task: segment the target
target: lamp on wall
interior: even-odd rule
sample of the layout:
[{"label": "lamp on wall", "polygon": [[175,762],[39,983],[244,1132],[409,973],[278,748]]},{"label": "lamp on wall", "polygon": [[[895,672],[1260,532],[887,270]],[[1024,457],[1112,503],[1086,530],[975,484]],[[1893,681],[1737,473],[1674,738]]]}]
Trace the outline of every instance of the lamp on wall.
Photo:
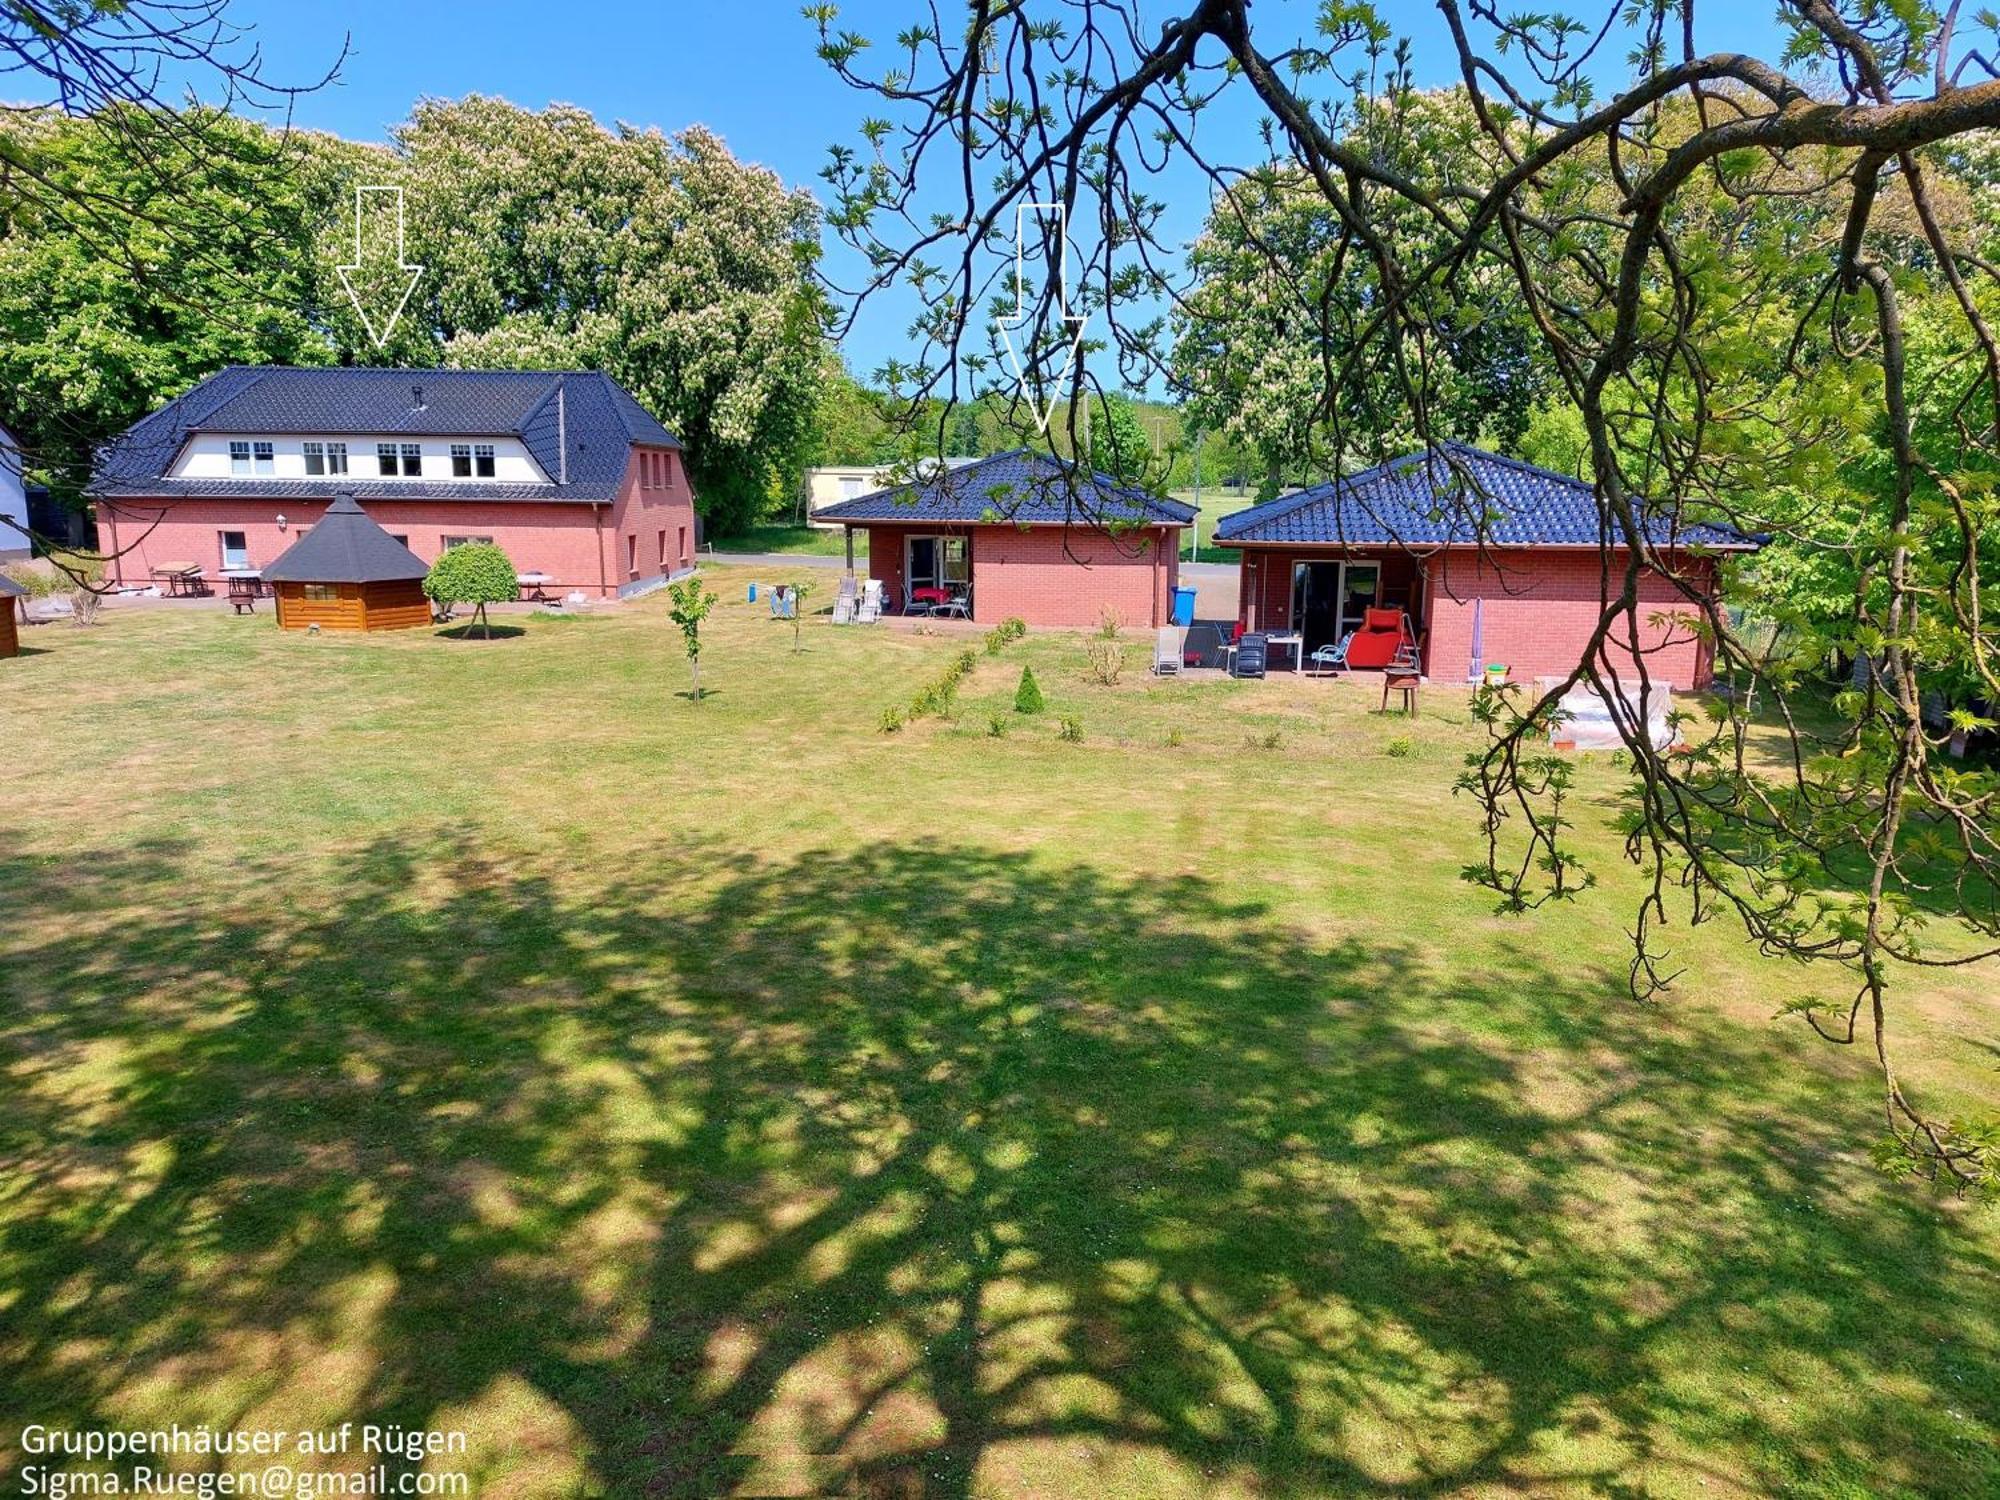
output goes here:
[{"label": "lamp on wall", "polygon": [[288,519],[283,513],[279,513],[275,518],[278,529],[282,532],[286,531],[288,527]]}]

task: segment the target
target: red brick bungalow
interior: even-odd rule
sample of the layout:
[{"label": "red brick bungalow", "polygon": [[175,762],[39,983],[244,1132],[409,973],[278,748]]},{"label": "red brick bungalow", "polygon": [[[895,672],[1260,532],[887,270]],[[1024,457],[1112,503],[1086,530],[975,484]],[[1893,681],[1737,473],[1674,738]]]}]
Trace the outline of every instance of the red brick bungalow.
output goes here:
[{"label": "red brick bungalow", "polygon": [[845,527],[849,568],[853,569],[853,531],[868,533],[870,574],[881,580],[891,608],[907,608],[912,589],[938,589],[969,596],[971,619],[991,623],[1013,616],[1045,628],[1095,625],[1108,608],[1128,627],[1168,624],[1178,572],[1180,530],[1194,521],[1193,508],[1152,496],[1048,455],[1020,449],[822,508],[814,520]]},{"label": "red brick bungalow", "polygon": [[459,541],[493,541],[521,571],[547,574],[546,590],[602,596],[642,592],[691,567],[696,543],[693,502],[679,442],[624,389],[602,373],[230,366],[145,418],[100,452],[90,491],[113,585],[145,586],[161,568],[196,565],[212,579],[224,569],[258,569],[288,549],[342,490],[354,492],[372,517],[427,564]]},{"label": "red brick bungalow", "polygon": [[[1423,670],[1441,680],[1470,679],[1483,661],[1505,663],[1515,681],[1569,673],[1581,659],[1602,603],[1600,510],[1591,484],[1459,443],[1448,443],[1228,516],[1218,523],[1213,544],[1240,550],[1239,620],[1245,630],[1302,631],[1306,654],[1360,626],[1367,607],[1405,612],[1423,643]],[[1692,608],[1673,580],[1651,571],[1641,579],[1639,625],[1648,675],[1681,691],[1710,684],[1712,647],[1692,627]],[[1712,596],[1722,555],[1755,550],[1759,542],[1725,526],[1648,522],[1680,578]],[[1484,517],[1483,540],[1473,523]]]}]

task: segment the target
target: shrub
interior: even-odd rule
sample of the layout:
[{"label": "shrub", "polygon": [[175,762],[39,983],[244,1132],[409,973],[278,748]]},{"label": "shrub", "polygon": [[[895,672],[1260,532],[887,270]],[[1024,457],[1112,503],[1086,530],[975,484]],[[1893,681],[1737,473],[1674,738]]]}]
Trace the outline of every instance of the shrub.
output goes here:
[{"label": "shrub", "polygon": [[22,587],[28,599],[40,599],[70,592],[76,586],[71,576],[57,569],[23,564],[0,565],[0,573]]},{"label": "shrub", "polygon": [[1279,729],[1272,729],[1260,734],[1246,734],[1244,740],[1246,748],[1273,750],[1280,748],[1284,733]]},{"label": "shrub", "polygon": [[1065,742],[1081,743],[1084,737],[1081,719],[1072,715],[1061,715],[1059,719],[1059,738]]},{"label": "shrub", "polygon": [[86,627],[97,623],[103,597],[94,589],[78,587],[71,590],[67,596],[71,606],[71,621],[75,626]]},{"label": "shrub", "polygon": [[1409,735],[1393,737],[1386,745],[1384,753],[1391,758],[1407,758],[1414,752],[1414,742]]},{"label": "shrub", "polygon": [[1182,746],[1186,740],[1183,731],[1178,725],[1170,728],[1166,737],[1166,743],[1168,747],[1176,748]]},{"label": "shrub", "polygon": [[1122,627],[1122,617],[1116,609],[1106,606],[1101,609],[1099,624],[1097,628],[1097,638],[1103,640],[1116,640]]},{"label": "shrub", "polygon": [[1086,643],[1086,653],[1092,675],[1100,685],[1115,686],[1120,680],[1125,660],[1125,644],[1114,635],[1108,636],[1101,635]]},{"label": "shrub", "polygon": [[1008,721],[1003,715],[995,714],[989,717],[987,732],[990,737],[1004,737],[1008,729]]},{"label": "shrub", "polygon": [[1024,666],[1014,701],[1015,712],[1023,714],[1038,714],[1044,711],[1046,703],[1030,666]]},{"label": "shrub", "polygon": [[501,547],[491,543],[470,543],[446,549],[431,567],[422,584],[424,594],[436,602],[476,605],[475,623],[479,625],[482,637],[491,635],[486,606],[493,602],[510,602],[518,596],[519,586],[513,565]]},{"label": "shrub", "polygon": [[889,705],[883,709],[879,723],[881,733],[896,733],[902,729],[906,721],[902,709],[895,705]]},{"label": "shrub", "polygon": [[987,655],[998,655],[1005,645],[1026,635],[1026,623],[1017,617],[1008,617],[988,631],[984,641]]}]

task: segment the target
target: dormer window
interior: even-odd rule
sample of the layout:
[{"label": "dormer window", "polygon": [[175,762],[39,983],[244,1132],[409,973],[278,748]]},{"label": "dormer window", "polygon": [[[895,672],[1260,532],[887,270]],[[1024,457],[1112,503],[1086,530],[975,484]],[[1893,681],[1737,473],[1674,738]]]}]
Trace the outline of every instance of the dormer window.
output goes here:
[{"label": "dormer window", "polygon": [[452,444],[450,450],[452,475],[456,478],[493,478],[496,473],[495,447],[491,444]]},{"label": "dormer window", "polygon": [[348,471],[346,444],[341,442],[306,441],[303,445],[305,472],[310,476],[345,475]]}]

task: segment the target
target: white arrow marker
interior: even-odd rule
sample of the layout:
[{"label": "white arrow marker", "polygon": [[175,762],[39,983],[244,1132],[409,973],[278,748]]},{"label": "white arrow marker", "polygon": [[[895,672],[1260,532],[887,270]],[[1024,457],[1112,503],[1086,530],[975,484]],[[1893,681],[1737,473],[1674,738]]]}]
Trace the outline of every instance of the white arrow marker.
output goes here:
[{"label": "white arrow marker", "polygon": [[[1010,364],[1022,395],[1037,416],[1039,429],[1045,437],[1064,383],[1078,360],[1087,314],[1068,311],[1067,270],[1067,209],[1063,204],[1029,202],[1016,206],[1016,308],[1012,321],[999,324]],[[1024,329],[1028,319],[1024,263],[1024,216],[1030,212],[1055,214],[1057,220],[1059,240],[1057,299],[1062,321],[1071,326],[1063,364],[1050,383],[1054,391],[1045,409],[1030,390],[1020,351],[1015,346],[1014,331]],[[1031,340],[1024,336],[1024,346]]]},{"label": "white arrow marker", "polygon": [[[391,185],[366,185],[355,188],[354,258],[352,263],[336,266],[336,272],[366,330],[378,350],[385,345],[425,269],[424,265],[412,265],[405,261],[405,216],[403,187]],[[401,289],[394,306],[378,329],[366,306],[364,294],[355,284],[354,275],[362,270],[363,260],[364,193],[393,194],[396,218],[395,243],[395,268],[398,280],[390,282],[390,290],[400,283]]]}]

